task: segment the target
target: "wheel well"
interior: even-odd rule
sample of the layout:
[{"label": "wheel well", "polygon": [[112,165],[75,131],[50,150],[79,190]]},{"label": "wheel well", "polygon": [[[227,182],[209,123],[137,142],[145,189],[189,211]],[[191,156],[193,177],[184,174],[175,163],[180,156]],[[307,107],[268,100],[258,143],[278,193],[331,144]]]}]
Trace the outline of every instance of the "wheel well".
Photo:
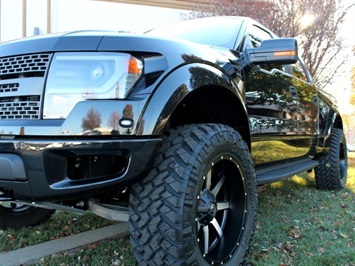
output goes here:
[{"label": "wheel well", "polygon": [[230,91],[221,87],[212,87],[203,87],[195,90],[188,94],[178,105],[170,117],[165,129],[174,128],[181,125],[203,123],[215,123],[224,124],[236,129],[247,143],[250,149],[250,138],[249,123],[247,117],[246,112],[238,98]]},{"label": "wheel well", "polygon": [[343,123],[341,118],[340,115],[337,115],[336,119],[335,119],[333,127],[336,128],[342,129],[343,131]]}]

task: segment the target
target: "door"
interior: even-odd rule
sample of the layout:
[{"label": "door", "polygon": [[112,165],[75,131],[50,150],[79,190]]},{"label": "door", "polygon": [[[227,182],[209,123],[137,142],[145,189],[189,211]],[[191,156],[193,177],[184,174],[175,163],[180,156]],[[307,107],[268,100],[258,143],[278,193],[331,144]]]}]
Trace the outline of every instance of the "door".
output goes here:
[{"label": "door", "polygon": [[318,107],[317,101],[318,101],[317,93],[315,87],[311,84],[311,80],[309,75],[301,59],[299,59],[297,63],[292,65],[286,66],[287,70],[292,76],[292,87],[293,87],[299,103],[298,106],[298,113],[297,117],[298,125],[298,133],[299,139],[298,144],[298,148],[300,155],[304,155],[308,154],[314,139],[317,135],[317,129]]},{"label": "door", "polygon": [[[251,153],[256,165],[275,162],[300,156],[300,152],[298,148],[298,117],[299,99],[297,89],[294,85],[294,81],[290,74],[286,72],[283,65],[269,64],[265,64],[256,66],[250,69],[245,69],[244,73],[245,79],[245,91],[247,107],[249,115],[252,141]],[[268,39],[272,38],[272,34],[257,25],[254,25],[250,27],[244,43],[244,49],[247,47],[259,47],[262,41]]]}]

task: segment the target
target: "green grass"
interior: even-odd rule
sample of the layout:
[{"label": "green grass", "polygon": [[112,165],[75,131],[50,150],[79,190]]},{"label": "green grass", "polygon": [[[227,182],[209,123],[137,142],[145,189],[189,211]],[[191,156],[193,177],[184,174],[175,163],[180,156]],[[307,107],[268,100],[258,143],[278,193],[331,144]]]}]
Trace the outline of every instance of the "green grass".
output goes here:
[{"label": "green grass", "polygon": [[0,230],[0,252],[4,252],[13,250],[55,239],[93,229],[113,224],[113,222],[96,216],[90,213],[86,213],[82,216],[75,214],[59,211],[53,214],[53,215],[49,221],[41,225],[17,229]]},{"label": "green grass", "polygon": [[127,236],[122,238],[114,239],[109,239],[99,243],[93,244],[85,248],[79,250],[67,252],[62,254],[56,254],[52,256],[41,259],[41,260],[33,265],[52,265],[69,266],[76,265],[80,266],[85,265],[93,265],[97,266],[102,265],[102,266],[115,265],[125,266],[136,265],[136,263],[131,250],[129,239]]},{"label": "green grass", "polygon": [[268,185],[264,191],[259,194],[259,214],[256,233],[253,246],[248,261],[250,265],[305,265],[309,266],[328,265],[355,265],[355,193],[355,168],[351,168],[349,172],[348,189],[336,192],[315,190],[315,182],[311,175],[305,174],[294,177],[289,180]]},{"label": "green grass", "polygon": [[[316,190],[313,175],[305,173],[284,181],[271,184],[260,189],[259,196],[259,210],[256,234],[248,259],[247,264],[260,266],[273,265],[305,265],[309,266],[328,265],[355,266],[355,164],[348,171],[347,189],[335,192]],[[82,216],[61,212],[56,212],[49,222],[42,225],[24,229],[0,231],[0,253],[26,246],[107,225],[112,223],[89,213]],[[117,239],[110,239],[89,246],[79,250],[58,254],[44,258],[33,265],[127,265],[125,266],[136,265],[130,246],[128,237]]]}]

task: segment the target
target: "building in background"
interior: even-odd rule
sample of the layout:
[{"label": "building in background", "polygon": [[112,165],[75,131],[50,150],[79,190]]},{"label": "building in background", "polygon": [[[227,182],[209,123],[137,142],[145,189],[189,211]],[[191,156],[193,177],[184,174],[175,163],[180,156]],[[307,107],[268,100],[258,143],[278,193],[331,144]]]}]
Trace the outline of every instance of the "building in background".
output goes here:
[{"label": "building in background", "polygon": [[181,20],[181,14],[188,11],[178,9],[140,5],[122,4],[117,1],[69,0],[0,0],[0,42],[42,34],[68,31],[93,29],[121,31],[142,32],[158,26],[162,24],[174,23]]}]

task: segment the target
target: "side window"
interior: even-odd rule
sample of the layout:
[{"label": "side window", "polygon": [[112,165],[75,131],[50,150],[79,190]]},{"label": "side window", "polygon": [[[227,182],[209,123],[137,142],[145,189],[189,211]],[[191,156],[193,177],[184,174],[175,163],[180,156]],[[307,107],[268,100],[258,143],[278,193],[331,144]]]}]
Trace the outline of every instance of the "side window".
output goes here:
[{"label": "side window", "polygon": [[250,30],[249,35],[251,43],[254,48],[260,47],[262,41],[269,39],[272,39],[272,36],[266,31],[254,25],[253,25]]}]

